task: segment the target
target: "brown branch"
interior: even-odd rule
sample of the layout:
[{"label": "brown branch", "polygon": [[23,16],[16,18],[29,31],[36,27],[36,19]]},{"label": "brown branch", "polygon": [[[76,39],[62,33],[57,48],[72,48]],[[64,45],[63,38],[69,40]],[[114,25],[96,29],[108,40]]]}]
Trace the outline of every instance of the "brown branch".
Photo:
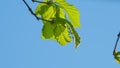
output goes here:
[{"label": "brown branch", "polygon": [[119,34],[116,36],[118,36],[116,41],[115,46],[113,51],[113,55],[115,55],[115,53],[118,43],[120,36],[120,31]]},{"label": "brown branch", "polygon": [[35,18],[38,20],[41,20],[49,22],[53,22],[54,21],[46,20],[37,16],[32,10],[25,0],[23,0],[23,1],[32,15],[36,17]]}]

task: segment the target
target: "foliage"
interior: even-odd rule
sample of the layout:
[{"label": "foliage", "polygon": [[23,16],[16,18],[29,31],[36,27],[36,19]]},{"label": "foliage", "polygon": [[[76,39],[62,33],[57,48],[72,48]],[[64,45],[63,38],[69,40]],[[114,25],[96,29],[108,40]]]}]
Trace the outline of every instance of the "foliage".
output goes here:
[{"label": "foliage", "polygon": [[115,60],[120,64],[120,52],[118,51],[116,51],[114,55]]},{"label": "foliage", "polygon": [[75,47],[79,47],[78,46],[80,43],[80,38],[76,30],[75,31],[75,27],[81,27],[79,17],[80,19],[80,15],[79,12],[75,6],[67,3],[65,0],[46,0],[42,1],[47,3],[39,3],[37,7],[36,6],[35,14],[43,19],[51,21],[52,22],[45,21],[43,20],[44,25],[42,31],[42,38],[44,39],[48,39],[55,40],[61,44],[63,46],[72,41],[72,37],[73,39],[74,37]]}]

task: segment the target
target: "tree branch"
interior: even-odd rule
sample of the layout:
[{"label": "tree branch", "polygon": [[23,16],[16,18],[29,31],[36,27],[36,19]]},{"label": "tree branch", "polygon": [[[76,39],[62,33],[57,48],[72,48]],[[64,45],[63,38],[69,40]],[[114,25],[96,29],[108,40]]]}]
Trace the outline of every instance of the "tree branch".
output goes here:
[{"label": "tree branch", "polygon": [[119,34],[116,36],[118,36],[116,41],[115,46],[113,51],[113,55],[114,55],[117,47],[120,36],[120,31]]},{"label": "tree branch", "polygon": [[23,1],[32,15],[36,17],[35,18],[38,20],[41,20],[49,22],[53,22],[54,21],[46,20],[44,19],[36,16],[36,15],[32,10],[25,0],[23,0]]}]

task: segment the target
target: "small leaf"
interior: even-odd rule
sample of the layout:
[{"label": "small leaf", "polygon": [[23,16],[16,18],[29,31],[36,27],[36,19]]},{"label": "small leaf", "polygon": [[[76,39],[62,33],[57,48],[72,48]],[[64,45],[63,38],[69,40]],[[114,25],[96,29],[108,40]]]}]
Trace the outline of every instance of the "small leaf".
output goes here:
[{"label": "small leaf", "polygon": [[42,39],[54,39],[55,35],[54,34],[54,30],[56,26],[48,22],[44,22],[44,25],[42,31]]},{"label": "small leaf", "polygon": [[120,52],[115,52],[114,57],[116,61],[120,64]]},{"label": "small leaf", "polygon": [[74,39],[75,47],[77,48],[79,46],[80,42],[80,36],[79,35],[73,26],[69,21],[67,21],[68,27],[69,25],[70,30],[72,33]]},{"label": "small leaf", "polygon": [[43,19],[51,21],[49,20],[53,20],[54,17],[55,19],[56,11],[56,7],[55,9],[54,5],[41,4],[39,4],[36,9],[35,13],[37,16],[41,16]]},{"label": "small leaf", "polygon": [[39,4],[38,5],[36,8],[35,13],[37,16],[43,15],[47,10],[48,12],[48,10],[50,6],[46,5],[48,4],[41,3]]}]

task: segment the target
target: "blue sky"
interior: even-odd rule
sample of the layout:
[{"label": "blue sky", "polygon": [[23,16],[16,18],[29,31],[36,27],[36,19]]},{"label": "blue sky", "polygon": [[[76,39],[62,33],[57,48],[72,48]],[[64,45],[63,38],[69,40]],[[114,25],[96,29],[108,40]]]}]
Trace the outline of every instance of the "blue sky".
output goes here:
[{"label": "blue sky", "polygon": [[[59,44],[54,41],[48,40],[42,40],[41,37],[41,30],[43,25],[41,21],[37,21],[30,13],[22,1],[23,0],[1,0],[0,5],[0,68],[120,68],[120,64],[116,63],[114,59],[112,54],[114,46],[117,36],[116,36],[120,30],[120,8],[119,10],[120,5],[120,1],[118,0],[66,0],[70,3],[75,5],[79,10],[81,14],[81,18],[80,18],[82,26],[82,28],[81,29],[77,29],[78,32],[81,37],[81,43],[77,51],[74,47],[73,43],[71,43],[64,47],[60,46]],[[26,0],[33,9],[34,10],[36,5],[38,5],[36,3],[32,3],[31,0]],[[120,50],[120,47],[118,47],[118,50]]]}]

